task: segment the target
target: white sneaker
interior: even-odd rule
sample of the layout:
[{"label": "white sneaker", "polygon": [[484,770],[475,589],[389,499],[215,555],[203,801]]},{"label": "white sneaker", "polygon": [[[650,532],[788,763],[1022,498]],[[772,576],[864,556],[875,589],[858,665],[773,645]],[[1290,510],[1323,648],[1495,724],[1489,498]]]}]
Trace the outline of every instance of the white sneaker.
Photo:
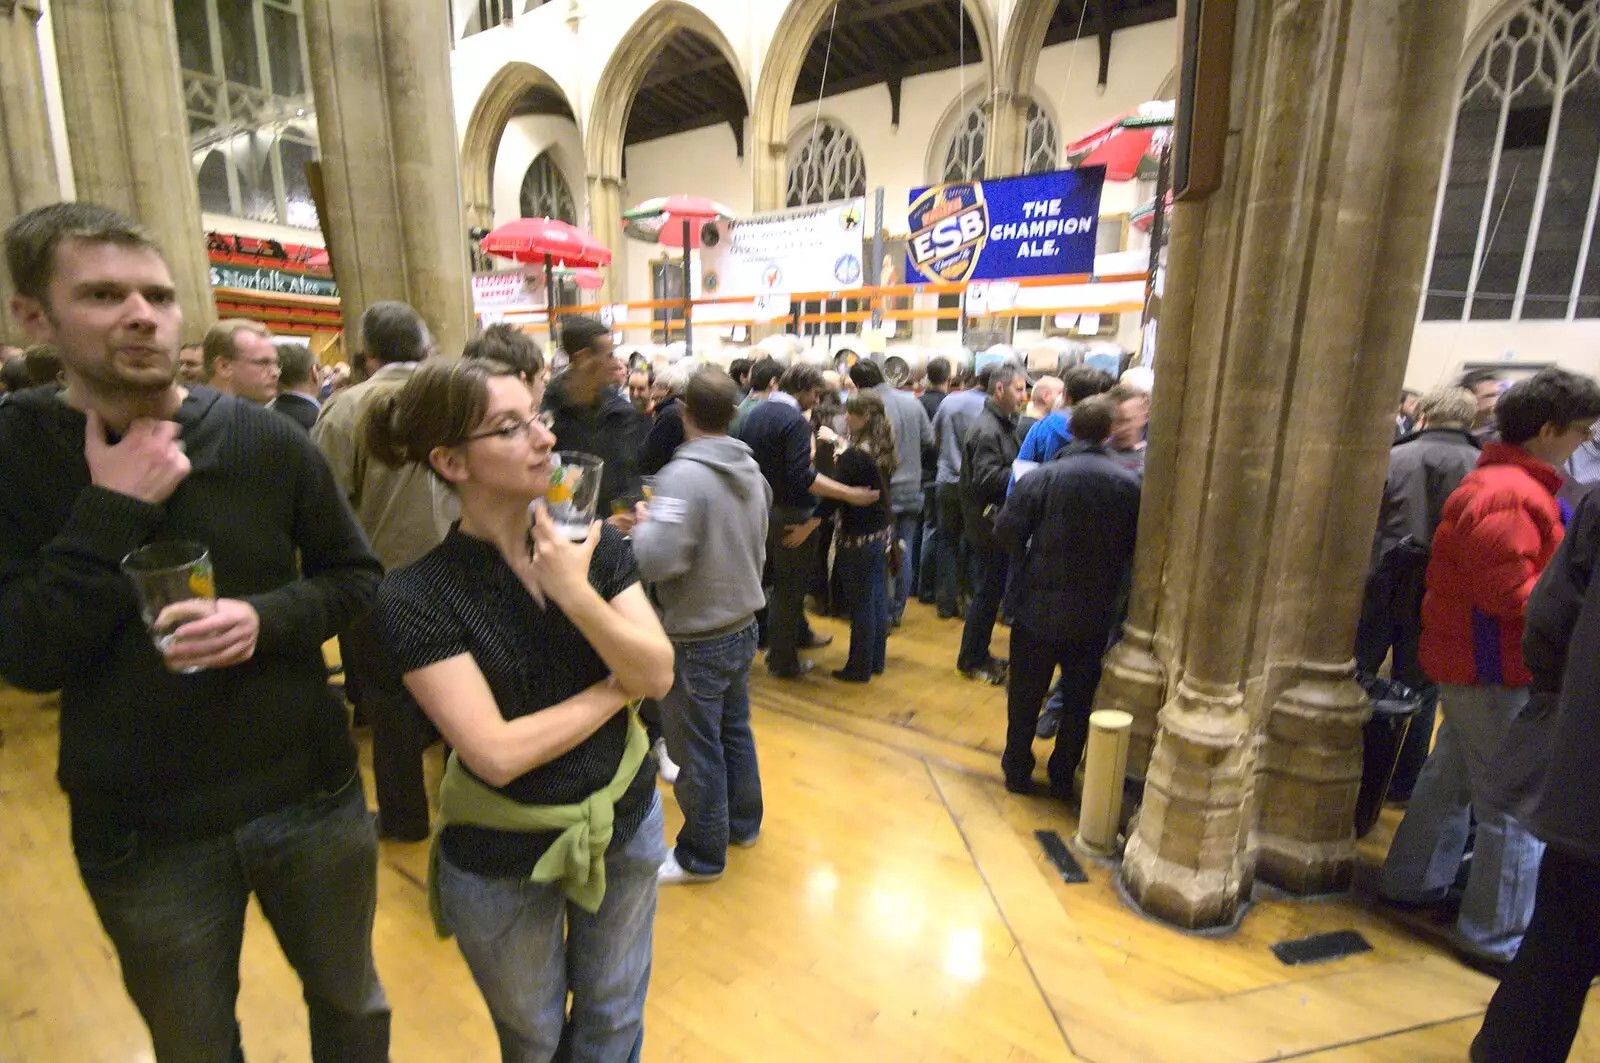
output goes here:
[{"label": "white sneaker", "polygon": [[670,758],[664,738],[657,738],[651,747],[658,763],[660,776],[669,785],[674,784],[678,779],[680,772],[679,766]]},{"label": "white sneaker", "polygon": [[734,846],[747,849],[755,847],[760,837],[759,830],[756,834],[745,839],[736,839],[730,838],[730,843]]},{"label": "white sneaker", "polygon": [[722,873],[708,874],[693,873],[683,868],[676,859],[675,852],[670,851],[658,870],[658,885],[666,885],[704,883],[716,881],[722,877]]}]

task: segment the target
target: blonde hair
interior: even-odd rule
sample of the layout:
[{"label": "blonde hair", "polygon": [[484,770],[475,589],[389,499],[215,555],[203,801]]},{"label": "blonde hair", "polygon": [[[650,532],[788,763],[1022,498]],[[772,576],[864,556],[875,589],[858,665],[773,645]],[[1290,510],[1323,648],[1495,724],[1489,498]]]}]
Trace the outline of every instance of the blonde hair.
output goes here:
[{"label": "blonde hair", "polygon": [[213,375],[217,360],[231,360],[236,356],[235,337],[240,331],[249,332],[270,340],[271,332],[265,325],[250,319],[235,318],[220,320],[207,331],[202,341],[203,363],[207,378]]},{"label": "blonde hair", "polygon": [[1439,428],[1443,427],[1468,428],[1476,418],[1477,400],[1472,391],[1456,385],[1437,387],[1418,399],[1417,409],[1419,417],[1425,421],[1426,427]]}]

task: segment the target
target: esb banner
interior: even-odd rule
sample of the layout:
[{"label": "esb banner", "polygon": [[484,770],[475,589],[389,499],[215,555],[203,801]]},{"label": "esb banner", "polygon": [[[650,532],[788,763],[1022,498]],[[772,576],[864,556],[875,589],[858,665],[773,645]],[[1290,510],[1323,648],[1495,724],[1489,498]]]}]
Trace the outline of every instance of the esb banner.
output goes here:
[{"label": "esb banner", "polygon": [[908,214],[907,283],[945,283],[1093,273],[1099,212],[1105,167],[1088,168],[985,181],[949,183],[911,190]]},{"label": "esb banner", "polygon": [[863,243],[865,200],[858,198],[832,204],[756,216],[715,226],[714,239],[704,239],[701,252],[703,293],[708,296],[743,298],[779,293],[855,289],[863,284]]}]

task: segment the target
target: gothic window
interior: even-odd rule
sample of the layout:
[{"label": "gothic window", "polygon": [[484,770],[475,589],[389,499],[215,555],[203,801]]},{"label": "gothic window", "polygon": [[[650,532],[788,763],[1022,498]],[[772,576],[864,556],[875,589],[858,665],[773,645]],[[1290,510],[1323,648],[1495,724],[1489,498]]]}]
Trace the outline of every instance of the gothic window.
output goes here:
[{"label": "gothic window", "polygon": [[213,150],[206,155],[197,175],[201,211],[226,214],[230,212],[232,203],[228,180],[226,159],[221,151]]},{"label": "gothic window", "polygon": [[318,157],[303,24],[302,0],[172,0],[191,144],[203,208],[208,212],[303,228],[316,228],[318,223],[304,167]]},{"label": "gothic window", "polygon": [[[941,179],[947,182],[980,180],[984,176],[989,132],[989,101],[982,98],[968,111],[952,134],[946,150]],[[1052,171],[1061,168],[1060,143],[1053,121],[1038,103],[1030,100],[1026,116],[1022,173],[1028,174]]]},{"label": "gothic window", "polygon": [[978,180],[984,176],[989,125],[986,101],[981,100],[970,109],[952,136],[946,152],[942,178],[946,182],[962,182]]},{"label": "gothic window", "polygon": [[864,158],[855,138],[837,122],[825,120],[816,123],[814,128],[800,144],[790,149],[788,161],[787,205],[793,207],[833,202],[865,195],[867,188]]},{"label": "gothic window", "polygon": [[1445,186],[1441,195],[1423,315],[1425,320],[1510,320],[1600,318],[1600,249],[1595,246],[1596,215],[1600,210],[1600,102],[1600,0],[1527,0],[1495,31],[1473,63],[1461,91]]},{"label": "gothic window", "polygon": [[567,183],[551,156],[547,152],[539,155],[525,172],[520,191],[520,212],[522,217],[543,217],[577,225],[577,213],[574,200]]},{"label": "gothic window", "polygon": [[1063,161],[1059,139],[1055,125],[1048,114],[1036,102],[1030,101],[1026,119],[1023,174],[1051,172],[1060,169]]}]

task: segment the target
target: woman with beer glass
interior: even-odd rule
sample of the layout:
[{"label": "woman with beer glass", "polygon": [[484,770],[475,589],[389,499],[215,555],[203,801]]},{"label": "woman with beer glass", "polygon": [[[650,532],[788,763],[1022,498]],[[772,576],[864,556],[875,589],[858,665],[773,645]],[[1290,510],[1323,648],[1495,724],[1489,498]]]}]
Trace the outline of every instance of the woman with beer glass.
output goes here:
[{"label": "woman with beer glass", "polygon": [[628,541],[612,527],[594,522],[581,542],[562,535],[544,504],[551,492],[554,440],[526,383],[508,366],[486,361],[426,362],[406,385],[374,406],[364,429],[371,454],[387,464],[425,463],[460,499],[461,519],[439,546],[414,564],[390,574],[379,593],[377,623],[405,671],[405,684],[454,749],[441,786],[439,826],[430,863],[430,903],[439,933],[454,935],[491,1012],[507,1063],[547,1063],[559,1049],[574,1063],[609,1063],[640,1058],[656,896],[656,871],[665,856],[664,827],[647,740],[630,705],[640,698],[664,696],[672,684],[673,650],[640,584]]}]

